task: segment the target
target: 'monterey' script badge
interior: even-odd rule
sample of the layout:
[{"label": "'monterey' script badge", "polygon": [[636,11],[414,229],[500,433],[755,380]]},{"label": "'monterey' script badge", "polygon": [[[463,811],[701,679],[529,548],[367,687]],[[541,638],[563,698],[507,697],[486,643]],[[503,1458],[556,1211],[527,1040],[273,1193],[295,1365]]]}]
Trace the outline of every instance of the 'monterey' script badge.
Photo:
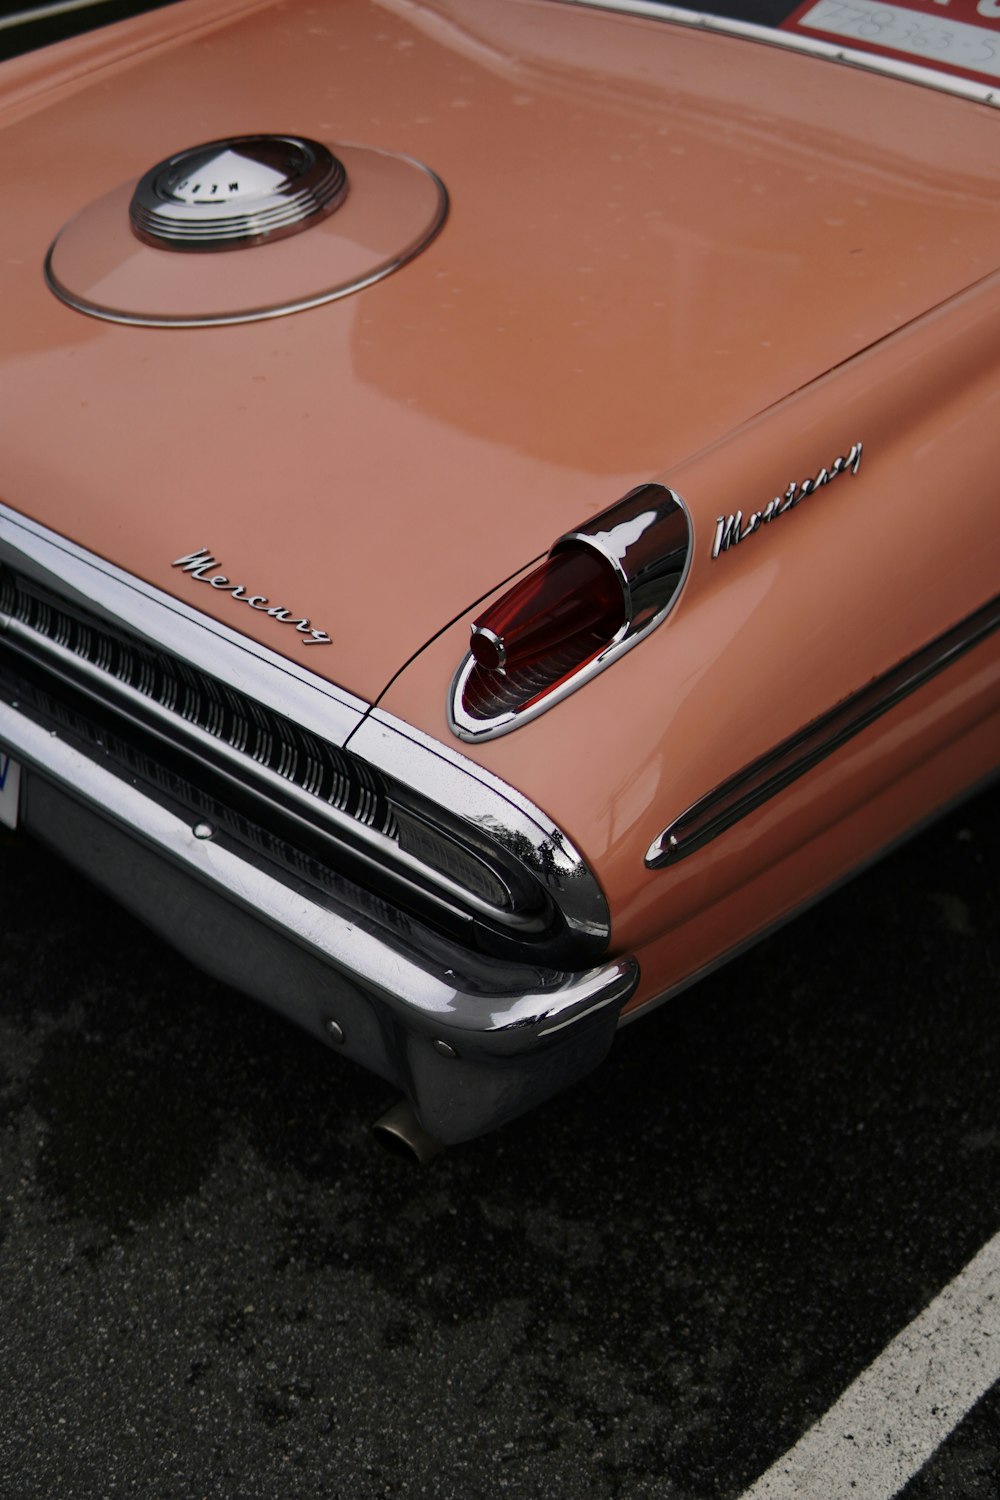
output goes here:
[{"label": "'monterey' script badge", "polygon": [[808,496],[827,485],[840,475],[846,473],[856,476],[861,461],[863,444],[859,441],[851,447],[846,457],[838,455],[828,468],[821,468],[814,477],[789,484],[783,495],[775,496],[764,507],[749,514],[744,522],[744,513],[741,509],[732,514],[718,517],[711,555],[715,558],[798,505]]}]

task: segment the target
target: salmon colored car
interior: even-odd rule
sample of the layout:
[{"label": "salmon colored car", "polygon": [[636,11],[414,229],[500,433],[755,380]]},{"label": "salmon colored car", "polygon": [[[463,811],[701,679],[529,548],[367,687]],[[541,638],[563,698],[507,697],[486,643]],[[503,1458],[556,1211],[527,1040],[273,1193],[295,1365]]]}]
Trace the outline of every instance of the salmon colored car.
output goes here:
[{"label": "salmon colored car", "polygon": [[810,0],[798,7],[720,0],[713,15],[629,0],[188,0],[6,64],[1,76],[0,818],[53,846],[200,964],[398,1085],[431,1138],[455,1143],[512,1119],[596,1066],[620,1025],[649,1011],[994,772],[1000,747],[997,436],[1000,426],[1000,8],[991,0]]}]

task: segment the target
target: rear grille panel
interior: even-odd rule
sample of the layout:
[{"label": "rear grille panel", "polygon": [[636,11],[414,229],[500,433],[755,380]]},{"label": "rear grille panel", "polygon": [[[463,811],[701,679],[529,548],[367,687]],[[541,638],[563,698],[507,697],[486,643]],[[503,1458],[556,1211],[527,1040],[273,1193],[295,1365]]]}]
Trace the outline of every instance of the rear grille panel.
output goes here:
[{"label": "rear grille panel", "polygon": [[375,768],[216,678],[96,617],[0,563],[0,693],[78,744],[89,755],[110,761],[118,773],[140,781],[320,886],[344,875],[475,947],[504,954],[525,946],[539,957],[566,952],[566,933],[551,898],[534,877],[507,857],[465,841],[446,811],[429,826],[426,806]]},{"label": "rear grille panel", "polygon": [[113,682],[130,689],[160,709],[204,733],[348,817],[391,838],[397,834],[383,779],[377,772],[230,687],[165,652],[148,647],[74,610],[68,603],[0,565],[0,613]]},{"label": "rear grille panel", "polygon": [[[133,726],[123,726],[62,683],[56,695],[42,672],[29,664],[12,664],[0,648],[0,701],[7,701],[95,761],[103,761],[158,802],[191,819],[209,822],[215,834],[248,848],[292,876],[343,901],[352,881],[371,890],[373,884],[359,860],[344,846],[332,846],[320,831],[282,814],[272,803],[263,807],[251,788],[221,779],[202,763],[195,768],[189,759],[172,747],[151,743]],[[391,871],[383,871],[384,898],[377,907],[383,925],[406,930],[406,909],[456,938],[472,944],[471,918],[429,903],[419,890],[404,890]]]}]

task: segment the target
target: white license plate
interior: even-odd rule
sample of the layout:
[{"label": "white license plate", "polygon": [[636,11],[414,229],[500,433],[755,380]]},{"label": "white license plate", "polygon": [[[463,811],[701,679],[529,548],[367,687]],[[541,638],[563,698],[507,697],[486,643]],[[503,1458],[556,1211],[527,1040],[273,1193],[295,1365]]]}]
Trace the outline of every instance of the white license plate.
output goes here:
[{"label": "white license plate", "polygon": [[18,819],[20,783],[21,773],[19,764],[0,745],[0,825],[13,829],[17,827]]}]

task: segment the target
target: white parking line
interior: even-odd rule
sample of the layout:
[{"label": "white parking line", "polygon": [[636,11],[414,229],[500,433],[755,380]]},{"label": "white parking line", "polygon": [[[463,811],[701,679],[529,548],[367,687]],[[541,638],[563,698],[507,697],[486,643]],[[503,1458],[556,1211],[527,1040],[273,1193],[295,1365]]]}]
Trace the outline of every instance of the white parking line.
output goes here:
[{"label": "white parking line", "polygon": [[900,1333],[805,1435],[743,1494],[742,1500],[891,1500],[931,1456],[982,1395],[1000,1378],[1000,1234],[996,1235],[913,1322]]}]

